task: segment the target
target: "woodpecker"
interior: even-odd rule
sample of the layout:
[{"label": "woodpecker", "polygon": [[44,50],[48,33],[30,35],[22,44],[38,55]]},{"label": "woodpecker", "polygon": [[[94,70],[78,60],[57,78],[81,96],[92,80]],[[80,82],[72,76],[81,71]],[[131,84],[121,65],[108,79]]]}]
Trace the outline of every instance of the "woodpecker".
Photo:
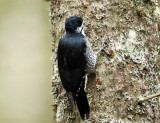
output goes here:
[{"label": "woodpecker", "polygon": [[63,86],[66,91],[66,96],[67,94],[68,99],[72,106],[76,103],[81,116],[82,120],[90,118],[89,117],[90,110],[88,101],[85,90],[87,82],[87,77],[90,72],[94,70],[96,63],[97,55],[103,48],[101,49],[96,53],[93,52],[90,42],[86,39],[86,37],[84,33],[84,24],[82,18],[76,16],[72,16],[66,20],[65,25],[66,34],[61,38],[59,42],[57,55],[58,57],[58,67],[59,73],[62,83]]}]

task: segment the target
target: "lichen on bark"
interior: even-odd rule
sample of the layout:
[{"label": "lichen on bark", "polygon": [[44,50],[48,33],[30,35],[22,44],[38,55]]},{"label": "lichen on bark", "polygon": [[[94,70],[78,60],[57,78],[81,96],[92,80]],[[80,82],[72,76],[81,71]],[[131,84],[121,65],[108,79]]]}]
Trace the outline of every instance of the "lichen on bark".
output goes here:
[{"label": "lichen on bark", "polygon": [[94,74],[90,74],[87,88],[87,96],[89,101],[91,113],[90,114],[90,119],[86,120],[87,123],[92,122],[100,123],[109,122],[116,122],[114,123],[123,122],[151,123],[153,122],[158,123],[160,120],[160,108],[159,97],[154,98],[142,103],[137,103],[137,98],[140,96],[146,96],[160,92],[160,45],[160,40],[158,26],[160,22],[160,7],[158,1],[154,0],[89,0],[91,1],[83,0],[79,1],[65,0],[51,0],[50,12],[52,28],[53,50],[53,69],[52,84],[53,88],[52,93],[54,97],[54,101],[53,101],[55,116],[58,122],[82,122],[77,111],[73,111],[69,104],[60,80],[58,73],[56,57],[57,48],[59,40],[65,33],[64,23],[67,18],[76,15],[82,17],[87,26],[85,33],[95,52],[105,43],[107,45],[106,49],[110,55],[106,56],[103,52],[98,57],[97,65]]}]

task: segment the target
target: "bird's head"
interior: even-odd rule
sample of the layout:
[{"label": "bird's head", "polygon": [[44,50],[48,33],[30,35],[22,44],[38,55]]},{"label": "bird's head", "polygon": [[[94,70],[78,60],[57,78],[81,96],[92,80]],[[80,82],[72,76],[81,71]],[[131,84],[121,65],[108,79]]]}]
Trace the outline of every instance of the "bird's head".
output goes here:
[{"label": "bird's head", "polygon": [[80,33],[84,34],[83,28],[84,30],[84,24],[82,18],[75,16],[71,16],[73,17],[68,18],[65,23],[65,26],[66,32],[71,33]]}]

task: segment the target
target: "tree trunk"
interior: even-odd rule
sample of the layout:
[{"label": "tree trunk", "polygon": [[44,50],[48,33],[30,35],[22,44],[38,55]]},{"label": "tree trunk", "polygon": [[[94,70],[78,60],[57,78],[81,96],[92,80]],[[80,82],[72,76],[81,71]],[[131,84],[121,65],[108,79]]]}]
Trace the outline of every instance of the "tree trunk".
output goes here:
[{"label": "tree trunk", "polygon": [[98,57],[97,65],[94,73],[90,75],[86,91],[90,106],[90,118],[85,122],[98,123],[110,122],[113,123],[123,122],[130,123],[128,122],[149,123],[160,123],[160,104],[159,97],[152,98],[146,101],[138,102],[139,97],[145,97],[160,92],[160,37],[159,39],[160,29],[160,9],[158,1],[154,0],[92,0],[88,1],[86,0],[76,1],[68,0],[51,0],[50,12],[52,27],[53,49],[53,75],[52,80],[54,101],[53,108],[57,122],[77,122],[75,123],[82,122],[76,108],[71,108],[60,80],[58,72],[56,58],[58,42],[65,33],[65,29],[64,25],[66,19],[74,15],[82,17],[87,27],[85,31],[86,36],[92,45],[93,50],[96,52],[101,48],[103,44],[106,44],[106,50],[109,54],[101,53]]}]

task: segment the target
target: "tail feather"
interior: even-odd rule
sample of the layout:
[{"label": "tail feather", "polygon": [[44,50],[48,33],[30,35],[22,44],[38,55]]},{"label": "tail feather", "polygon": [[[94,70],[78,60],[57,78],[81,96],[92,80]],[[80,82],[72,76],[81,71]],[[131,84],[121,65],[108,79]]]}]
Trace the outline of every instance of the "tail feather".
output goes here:
[{"label": "tail feather", "polygon": [[74,98],[72,94],[72,92],[66,92],[66,94],[71,105],[73,106],[74,104]]},{"label": "tail feather", "polygon": [[87,97],[85,92],[84,89],[81,88],[77,95],[76,100],[75,98],[77,105],[78,109],[80,113],[81,118],[84,120],[85,118],[88,119],[89,117],[89,115],[90,111]]}]

